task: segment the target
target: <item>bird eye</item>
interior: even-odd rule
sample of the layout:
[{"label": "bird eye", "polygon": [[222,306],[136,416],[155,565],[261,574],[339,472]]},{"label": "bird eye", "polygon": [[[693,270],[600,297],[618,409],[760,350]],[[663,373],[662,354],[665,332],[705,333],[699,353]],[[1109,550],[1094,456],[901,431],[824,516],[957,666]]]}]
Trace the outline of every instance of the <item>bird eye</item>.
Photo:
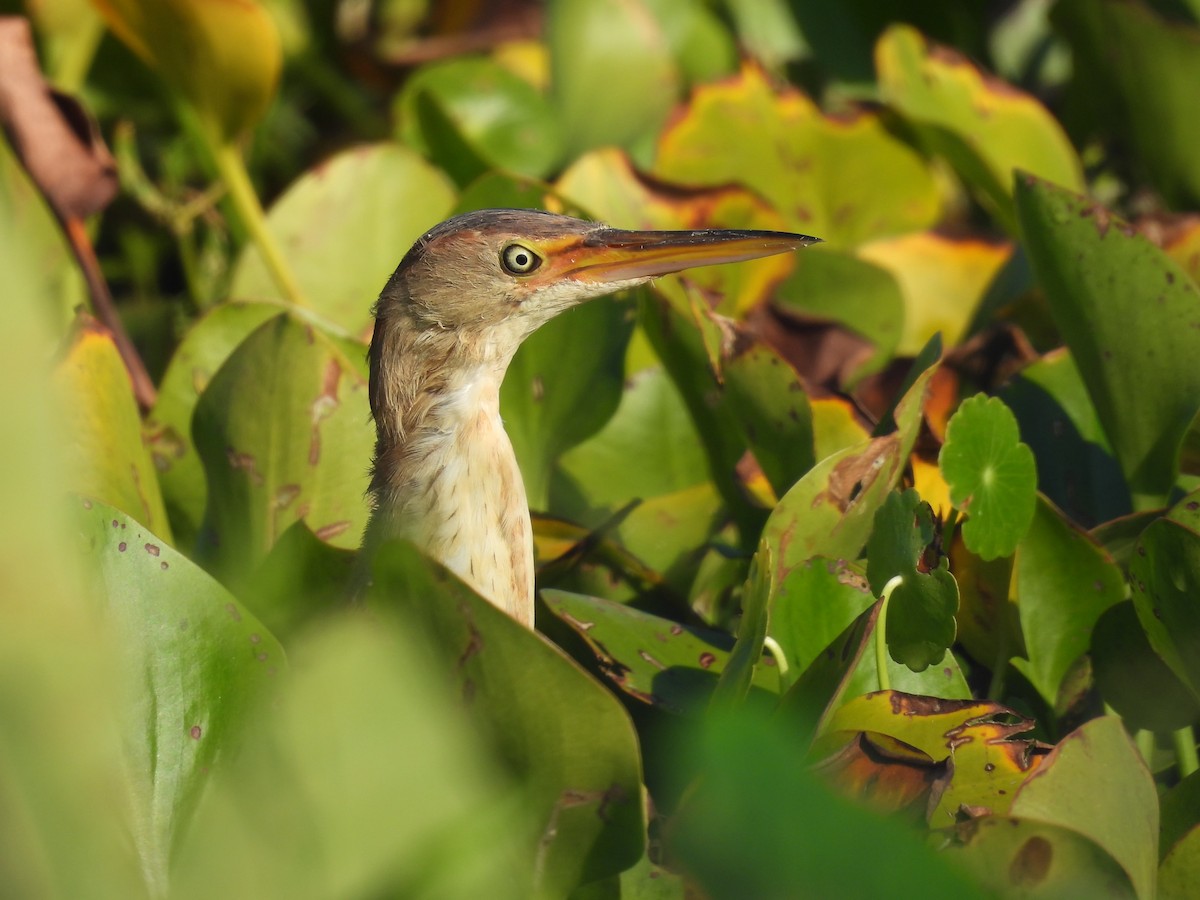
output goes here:
[{"label": "bird eye", "polygon": [[541,265],[542,261],[540,257],[525,246],[518,244],[510,244],[504,248],[501,254],[501,262],[504,269],[514,275],[526,275],[534,271]]}]

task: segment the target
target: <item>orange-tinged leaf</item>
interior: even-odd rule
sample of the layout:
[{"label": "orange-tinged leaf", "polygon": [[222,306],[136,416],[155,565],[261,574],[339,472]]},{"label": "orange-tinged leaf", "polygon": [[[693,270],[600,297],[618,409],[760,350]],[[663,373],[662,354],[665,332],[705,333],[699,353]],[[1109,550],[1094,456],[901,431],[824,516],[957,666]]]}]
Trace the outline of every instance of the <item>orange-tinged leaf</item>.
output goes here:
[{"label": "orange-tinged leaf", "polygon": [[953,346],[962,337],[975,309],[993,278],[1012,253],[1012,245],[1006,242],[994,243],[981,240],[951,238],[932,232],[920,232],[873,242],[860,247],[857,255],[890,271],[899,282],[905,298],[906,314],[902,333],[897,350],[898,355],[916,355],[934,333],[941,332],[945,346]]},{"label": "orange-tinged leaf", "polygon": [[929,167],[917,152],[893,136],[876,113],[863,110],[841,117],[825,116],[807,96],[793,89],[775,90],[759,67],[747,64],[738,76],[698,88],[689,104],[662,135],[653,172],[658,177],[688,185],[742,184],[756,191],[781,211],[792,228],[821,238],[836,246],[852,246],[869,239],[921,229],[931,225],[939,215],[939,194]]},{"label": "orange-tinged leaf", "polygon": [[267,12],[253,0],[92,0],[113,32],[187,100],[205,125],[221,143],[228,143],[245,134],[262,117],[275,93],[281,66],[281,48],[278,30]]}]

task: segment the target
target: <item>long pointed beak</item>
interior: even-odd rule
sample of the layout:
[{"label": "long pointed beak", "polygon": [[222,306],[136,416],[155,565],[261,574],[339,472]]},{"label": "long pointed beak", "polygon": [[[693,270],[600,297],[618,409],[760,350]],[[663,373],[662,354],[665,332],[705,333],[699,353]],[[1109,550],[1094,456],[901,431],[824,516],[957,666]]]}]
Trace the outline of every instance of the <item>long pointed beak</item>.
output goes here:
[{"label": "long pointed beak", "polygon": [[561,273],[580,281],[597,283],[644,279],[677,272],[688,268],[737,262],[788,252],[821,239],[794,233],[753,230],[637,231],[602,228],[589,233],[568,253]]}]

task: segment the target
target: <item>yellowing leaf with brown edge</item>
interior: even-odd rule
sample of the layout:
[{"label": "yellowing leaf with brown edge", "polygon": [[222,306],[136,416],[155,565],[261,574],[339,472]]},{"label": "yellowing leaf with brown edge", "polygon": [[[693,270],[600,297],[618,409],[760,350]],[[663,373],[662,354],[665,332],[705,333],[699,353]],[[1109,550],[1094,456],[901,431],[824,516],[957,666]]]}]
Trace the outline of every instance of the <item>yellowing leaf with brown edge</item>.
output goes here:
[{"label": "yellowing leaf with brown edge", "polygon": [[243,135],[262,117],[274,95],[281,67],[281,44],[276,26],[266,11],[253,0],[92,0],[112,31],[189,102],[207,129],[222,143],[228,143]]},{"label": "yellowing leaf with brown edge", "polygon": [[736,77],[697,88],[690,103],[665,130],[659,143],[653,174],[669,181],[695,186],[741,184],[757,192],[781,212],[792,229],[819,237],[838,247],[852,246],[869,239],[928,228],[939,216],[941,199],[930,168],[918,152],[888,132],[878,114],[863,109],[845,116],[825,116],[807,96],[794,89],[775,90],[760,68],[748,63]]},{"label": "yellowing leaf with brown edge", "polygon": [[[555,185],[560,194],[612,226],[629,228],[670,229],[734,228],[745,229],[787,230],[791,227],[784,217],[760,197],[741,187],[730,185],[701,189],[677,188],[646,177],[635,170],[625,152],[610,147],[583,155],[566,170]],[[706,267],[689,271],[685,277],[718,298],[717,312],[737,317],[762,301],[773,286],[787,276],[793,267],[792,256],[784,254],[730,266]]]},{"label": "yellowing leaf with brown edge", "polygon": [[899,355],[916,355],[934,333],[941,332],[945,346],[953,346],[961,339],[977,306],[995,275],[1012,253],[1012,245],[1006,242],[996,243],[975,239],[950,238],[933,232],[918,232],[911,234],[873,242],[858,248],[859,256],[890,271],[900,284],[905,300],[905,320],[897,351]]}]

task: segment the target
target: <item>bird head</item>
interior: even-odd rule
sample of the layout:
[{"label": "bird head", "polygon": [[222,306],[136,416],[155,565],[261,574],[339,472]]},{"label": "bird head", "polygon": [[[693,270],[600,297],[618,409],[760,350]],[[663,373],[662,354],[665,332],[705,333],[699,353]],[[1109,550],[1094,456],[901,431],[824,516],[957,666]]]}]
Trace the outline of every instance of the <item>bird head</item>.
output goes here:
[{"label": "bird head", "polygon": [[744,230],[628,231],[537,210],[489,209],[456,216],[431,229],[409,250],[383,291],[376,312],[382,326],[395,317],[404,319],[409,327],[453,331],[464,339],[496,344],[501,353],[515,349],[523,339],[555,315],[586,300],[649,281],[656,277],[692,267],[742,261],[789,251],[819,239],[785,232]]}]

